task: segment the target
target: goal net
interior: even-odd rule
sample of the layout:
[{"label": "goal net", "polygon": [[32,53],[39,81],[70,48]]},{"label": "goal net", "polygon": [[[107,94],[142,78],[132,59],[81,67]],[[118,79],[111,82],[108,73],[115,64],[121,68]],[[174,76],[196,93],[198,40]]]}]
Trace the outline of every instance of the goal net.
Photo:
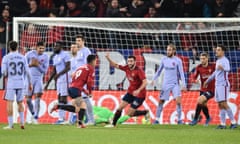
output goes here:
[{"label": "goal net", "polygon": [[[188,91],[182,94],[182,105],[183,109],[182,114],[183,120],[187,122],[191,121],[199,94],[200,85],[191,83],[191,77],[196,66],[200,63],[199,58],[199,54],[204,51],[209,53],[210,57],[210,62],[215,62],[216,58],[214,52],[216,44],[223,44],[229,49],[226,54],[230,61],[231,67],[231,71],[229,75],[231,86],[231,93],[229,96],[229,103],[233,111],[236,118],[238,117],[239,94],[240,82],[239,74],[240,58],[240,19],[233,18],[231,19],[167,19],[140,19],[136,18],[130,19],[115,18],[117,19],[107,18],[81,18],[77,19],[69,18],[14,18],[14,39],[20,42],[20,51],[24,53],[36,46],[36,42],[42,40],[47,43],[46,51],[49,55],[53,55],[53,45],[55,41],[63,41],[66,50],[69,50],[71,44],[75,43],[75,36],[82,33],[86,39],[85,45],[90,48],[91,52],[98,55],[98,65],[96,69],[96,74],[94,92],[92,101],[95,106],[106,107],[114,112],[120,104],[121,98],[125,93],[129,84],[124,72],[110,67],[108,62],[105,58],[105,53],[110,51],[110,57],[119,64],[126,64],[126,58],[130,55],[135,55],[137,59],[137,65],[141,67],[145,72],[148,80],[151,80],[158,67],[162,57],[166,54],[166,46],[171,43],[175,44],[177,48],[177,56],[182,59],[183,65]],[[40,123],[51,123],[57,119],[57,113],[50,115],[49,110],[57,99],[54,80],[49,86],[49,90],[45,91],[41,103],[41,109],[39,119]],[[151,119],[155,119],[156,108],[159,100],[159,92],[161,89],[163,72],[154,86],[147,85],[147,97],[143,105],[139,109],[149,109],[150,113]],[[166,124],[166,123],[175,124],[177,119],[176,106],[175,102],[171,96],[169,101],[164,104],[164,109],[161,118],[161,123]],[[213,123],[219,123],[219,113],[216,102],[212,99],[208,104]],[[48,72],[45,76],[44,81],[48,79],[52,69],[52,62],[50,59],[50,67]],[[127,122],[141,123],[141,118],[137,119],[131,119]],[[30,114],[26,112],[28,120]]]}]

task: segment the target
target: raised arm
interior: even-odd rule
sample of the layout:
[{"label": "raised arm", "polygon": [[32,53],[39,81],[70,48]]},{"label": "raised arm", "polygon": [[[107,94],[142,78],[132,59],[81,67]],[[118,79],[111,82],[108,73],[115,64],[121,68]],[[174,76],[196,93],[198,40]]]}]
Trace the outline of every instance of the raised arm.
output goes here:
[{"label": "raised arm", "polygon": [[119,65],[115,62],[111,60],[109,53],[106,53],[106,56],[105,56],[108,61],[109,61],[110,65],[116,68],[119,68]]}]

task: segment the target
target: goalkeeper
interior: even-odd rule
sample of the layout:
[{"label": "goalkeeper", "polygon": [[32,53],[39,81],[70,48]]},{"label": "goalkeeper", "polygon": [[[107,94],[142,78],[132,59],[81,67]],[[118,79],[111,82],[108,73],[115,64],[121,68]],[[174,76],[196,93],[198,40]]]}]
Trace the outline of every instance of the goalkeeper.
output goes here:
[{"label": "goalkeeper", "polygon": [[[110,123],[114,115],[114,113],[107,108],[103,107],[94,106],[93,109],[94,116],[95,122],[96,124],[105,123]],[[117,122],[117,124],[121,124],[127,120],[128,120],[128,116],[122,116]]]}]

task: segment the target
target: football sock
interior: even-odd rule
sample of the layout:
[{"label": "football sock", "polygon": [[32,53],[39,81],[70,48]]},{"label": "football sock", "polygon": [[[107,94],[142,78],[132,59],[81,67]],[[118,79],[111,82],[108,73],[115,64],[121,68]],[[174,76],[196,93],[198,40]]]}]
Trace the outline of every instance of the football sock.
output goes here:
[{"label": "football sock", "polygon": [[163,106],[163,104],[159,104],[156,111],[156,120],[159,120],[162,112]]},{"label": "football sock", "polygon": [[221,125],[226,125],[226,113],[225,109],[220,109],[220,119]]},{"label": "football sock", "polygon": [[231,109],[229,107],[226,111],[227,114],[230,119],[232,124],[236,124],[236,121],[233,114]]},{"label": "football sock", "polygon": [[181,120],[182,110],[181,104],[177,104],[176,109],[178,116],[178,120]]},{"label": "football sock", "polygon": [[59,104],[58,107],[58,109],[66,110],[67,111],[76,113],[75,112],[75,107],[72,105],[63,105]]},{"label": "football sock", "polygon": [[20,122],[21,125],[24,125],[24,112],[19,112]]},{"label": "football sock", "polygon": [[117,122],[121,115],[122,111],[118,110],[117,110],[114,115],[113,121],[112,124],[115,125],[116,125]]},{"label": "football sock", "polygon": [[82,121],[85,113],[85,109],[81,108],[80,107],[80,111],[78,113],[78,124],[81,125],[84,123]]},{"label": "football sock", "polygon": [[32,100],[31,98],[27,98],[27,102],[28,108],[31,114],[34,116],[34,111],[33,107]]},{"label": "football sock", "polygon": [[136,110],[133,115],[133,116],[137,116],[146,115],[146,113],[149,111],[145,110]]},{"label": "football sock", "polygon": [[198,120],[200,113],[202,109],[203,108],[201,104],[197,104],[195,112],[194,120]]},{"label": "football sock", "polygon": [[[59,120],[63,121],[65,118],[65,112],[66,114],[65,110],[61,109],[58,110],[59,114]],[[62,107],[64,104],[63,103],[59,103],[58,107],[59,106],[61,105]]]},{"label": "football sock", "polygon": [[202,106],[202,110],[207,120],[208,119],[209,119],[210,116],[209,115],[208,107],[206,106]]},{"label": "football sock", "polygon": [[8,116],[8,121],[9,127],[13,127],[13,116]]},{"label": "football sock", "polygon": [[84,98],[84,100],[86,104],[87,108],[86,106],[86,113],[88,121],[88,122],[93,123],[94,123],[94,119],[93,108],[91,101],[92,100],[88,97],[86,98]]},{"label": "football sock", "polygon": [[38,96],[35,100],[35,113],[34,118],[37,119],[39,114],[40,108],[40,98]]}]

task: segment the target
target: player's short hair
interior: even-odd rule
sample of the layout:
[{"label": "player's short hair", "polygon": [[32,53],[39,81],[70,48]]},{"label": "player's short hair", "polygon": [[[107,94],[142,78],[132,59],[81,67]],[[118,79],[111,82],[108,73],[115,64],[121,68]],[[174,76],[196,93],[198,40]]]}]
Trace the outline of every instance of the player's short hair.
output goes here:
[{"label": "player's short hair", "polygon": [[131,59],[131,58],[135,60],[136,60],[136,57],[132,55],[131,55],[127,57],[129,58],[127,59]]},{"label": "player's short hair", "polygon": [[88,54],[87,60],[88,65],[90,63],[96,59],[96,55],[90,54],[89,56]]},{"label": "player's short hair", "polygon": [[172,43],[168,44],[169,47],[173,47],[171,48],[176,51],[176,46]]},{"label": "player's short hair", "polygon": [[63,42],[61,41],[57,41],[56,43],[55,41],[55,46],[58,45],[62,47],[63,47]]},{"label": "player's short hair", "polygon": [[202,52],[200,55],[200,56],[204,56],[208,58],[209,56],[210,55],[206,52]]},{"label": "player's short hair", "polygon": [[37,41],[37,46],[45,46],[45,43],[43,41],[39,41],[38,43]]},{"label": "player's short hair", "polygon": [[10,50],[15,51],[17,50],[18,44],[16,41],[10,41],[8,45],[8,46]]},{"label": "player's short hair", "polygon": [[75,39],[80,38],[84,41],[85,41],[85,37],[81,34],[77,34],[79,35],[76,35]]},{"label": "player's short hair", "polygon": [[226,52],[227,50],[227,49],[224,45],[220,44],[218,44],[217,47],[220,47],[222,51]]}]

